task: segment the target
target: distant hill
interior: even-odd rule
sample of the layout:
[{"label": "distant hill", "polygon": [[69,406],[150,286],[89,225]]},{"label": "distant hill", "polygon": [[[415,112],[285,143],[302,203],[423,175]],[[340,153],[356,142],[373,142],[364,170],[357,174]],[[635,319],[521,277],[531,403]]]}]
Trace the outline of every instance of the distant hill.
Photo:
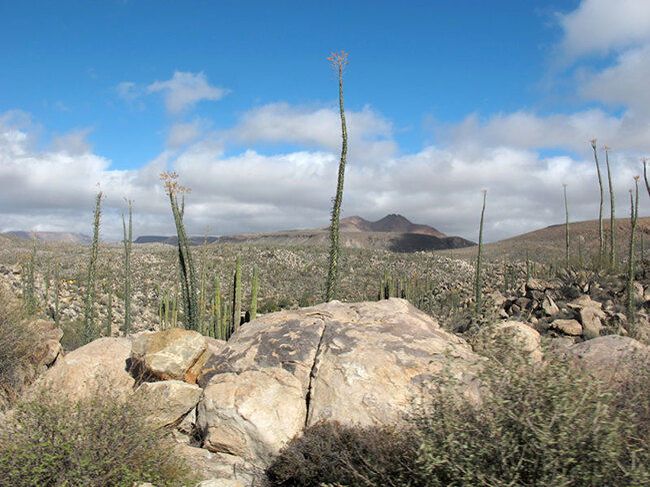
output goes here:
[{"label": "distant hill", "polygon": [[84,234],[68,232],[56,232],[34,231],[11,231],[0,233],[0,236],[6,237],[10,239],[28,241],[34,239],[41,242],[64,243],[70,243],[89,244],[93,240],[88,236]]},{"label": "distant hill", "polygon": [[[486,258],[500,258],[525,259],[527,254],[533,260],[563,259],[565,249],[565,229],[564,224],[557,224],[484,245]],[[572,258],[579,258],[580,252],[585,260],[598,251],[598,220],[589,220],[588,221],[572,222],[570,226],[570,251]],[[628,252],[630,229],[629,217],[615,220],[616,232],[616,252],[621,257],[626,256]],[[640,217],[637,226],[637,246],[640,250],[642,245],[646,256],[650,251],[650,217]],[[456,257],[469,257],[473,258],[476,254],[476,249],[460,249],[453,252]],[[606,249],[609,245],[610,225],[608,218],[603,221]]]},{"label": "distant hill", "polygon": [[[474,243],[460,237],[449,236],[430,226],[412,223],[402,215],[390,214],[375,222],[369,221],[357,216],[348,217],[341,220],[340,225],[341,232],[340,240],[342,247],[355,248],[362,248],[383,249],[399,252],[408,252],[462,248],[475,245]],[[218,243],[237,243],[306,246],[320,246],[324,247],[329,245],[329,228],[319,228],[317,229],[292,230],[268,233],[254,233],[220,237]]]},{"label": "distant hill", "polygon": [[[138,244],[142,244],[159,243],[170,245],[177,245],[178,240],[177,236],[157,236],[140,236],[135,239],[134,243]],[[209,237],[201,236],[194,236],[190,238],[190,245],[200,245],[206,243],[212,243],[218,240],[218,237],[208,236]]]}]

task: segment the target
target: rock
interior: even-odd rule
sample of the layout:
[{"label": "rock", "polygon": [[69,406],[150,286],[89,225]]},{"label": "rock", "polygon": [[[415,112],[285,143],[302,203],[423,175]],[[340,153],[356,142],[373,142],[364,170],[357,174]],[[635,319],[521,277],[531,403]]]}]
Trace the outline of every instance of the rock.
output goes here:
[{"label": "rock", "polygon": [[572,336],[578,336],[582,335],[582,327],[580,323],[576,320],[572,319],[555,319],[550,325],[550,329],[556,330],[564,334]]},{"label": "rock", "polygon": [[593,374],[604,379],[615,379],[617,375],[641,366],[648,366],[650,359],[650,347],[632,338],[615,335],[608,335],[573,345],[567,349],[567,356],[575,358]]},{"label": "rock", "polygon": [[579,310],[579,315],[583,330],[584,339],[592,339],[598,337],[603,327],[601,320],[606,318],[604,312],[594,307],[586,307]]},{"label": "rock", "polygon": [[240,328],[221,353],[209,360],[198,382],[204,389],[204,398],[197,407],[198,427],[204,438],[204,447],[214,452],[222,452],[240,456],[262,466],[285,444],[305,428],[322,420],[335,420],[343,423],[365,425],[397,421],[432,379],[446,373],[453,375],[464,385],[464,392],[475,399],[478,394],[473,372],[480,360],[465,341],[441,329],[433,319],[403,300],[394,298],[377,302],[346,304],[336,301],[309,308],[268,314]]},{"label": "rock", "polygon": [[498,349],[500,343],[508,347],[513,347],[529,358],[531,361],[538,362],[542,360],[543,356],[541,348],[541,336],[537,331],[523,322],[513,321],[506,321],[493,324],[482,328],[477,335],[475,343],[475,351],[482,353],[488,352],[496,346]]},{"label": "rock", "polygon": [[194,384],[189,384],[182,381],[174,380],[149,383],[142,383],[135,392],[135,397],[142,402],[143,406],[146,410],[149,418],[156,427],[161,427],[168,426],[180,423],[189,412],[195,408],[202,395],[202,389]]},{"label": "rock", "polygon": [[96,393],[98,389],[110,389],[116,396],[122,396],[132,392],[134,380],[127,371],[127,363],[131,349],[131,341],[127,338],[107,338],[98,339],[65,355],[57,360],[55,365],[39,378],[35,384],[36,388],[45,388],[57,394],[61,394],[68,398],[79,399],[86,398]]},{"label": "rock", "polygon": [[496,290],[487,295],[488,300],[493,303],[495,307],[500,308],[503,306],[506,301],[506,299],[500,291]]},{"label": "rock", "polygon": [[245,461],[238,457],[221,453],[216,453],[208,451],[207,449],[194,447],[186,444],[178,444],[175,448],[177,454],[185,459],[190,469],[199,479],[224,481],[227,480],[241,482],[243,486],[259,485],[253,481],[259,476],[260,471]]},{"label": "rock", "polygon": [[550,283],[541,279],[529,278],[525,285],[526,292],[536,291],[543,292],[549,289],[553,289],[555,287]]},{"label": "rock", "polygon": [[542,309],[546,315],[552,316],[560,312],[559,308],[552,298],[549,296],[545,296],[542,302]]},{"label": "rock", "polygon": [[199,483],[196,487],[245,487],[243,483],[237,480],[227,479],[210,479]]},{"label": "rock", "polygon": [[586,307],[593,308],[602,309],[602,303],[592,300],[590,296],[584,294],[567,304],[567,306],[572,309],[581,309]]},{"label": "rock", "polygon": [[141,376],[146,380],[152,379],[157,380],[184,380],[191,383],[196,382],[197,371],[192,369],[207,349],[207,342],[205,337],[196,331],[186,330],[178,328],[173,328],[168,330],[156,332],[146,332],[134,336],[131,355],[132,363],[132,372],[136,377]]}]

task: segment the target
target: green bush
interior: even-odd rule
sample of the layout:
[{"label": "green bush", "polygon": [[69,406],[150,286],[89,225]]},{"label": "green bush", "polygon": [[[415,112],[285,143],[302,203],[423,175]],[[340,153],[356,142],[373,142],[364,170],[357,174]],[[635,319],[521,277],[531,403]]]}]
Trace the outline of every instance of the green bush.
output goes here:
[{"label": "green bush", "polygon": [[165,436],[165,431],[149,427],[143,418],[142,409],[137,403],[98,393],[91,398],[76,402],[44,393],[18,404],[8,420],[4,421],[0,428],[0,484],[17,487],[40,486],[118,486],[131,487],[134,482],[150,482],[157,486],[175,486],[188,485],[189,479],[186,467],[173,453],[171,440]]},{"label": "green bush", "polygon": [[322,483],[349,487],[395,485],[416,487],[469,486],[622,486],[650,486],[650,364],[641,362],[628,378],[619,377],[614,385],[601,383],[569,363],[555,360],[542,366],[511,360],[499,362],[494,360],[486,368],[481,378],[488,391],[478,406],[461,400],[448,388],[438,388],[407,422],[402,430],[392,430],[388,435],[380,428],[346,428],[336,425],[320,425],[306,431],[304,435],[287,446],[267,472],[272,486],[318,486]]}]

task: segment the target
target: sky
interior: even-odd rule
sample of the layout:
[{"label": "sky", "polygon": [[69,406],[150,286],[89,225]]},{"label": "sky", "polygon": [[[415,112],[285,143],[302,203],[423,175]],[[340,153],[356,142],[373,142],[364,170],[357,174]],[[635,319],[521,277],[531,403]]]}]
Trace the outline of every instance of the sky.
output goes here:
[{"label": "sky", "polygon": [[[126,198],[134,200],[134,234],[173,234],[173,219],[158,174],[168,169],[179,173],[182,184],[191,188],[184,217],[190,233],[215,235],[327,226],[336,177],[341,142],[336,75],[325,58],[333,51],[346,50],[350,57],[344,76],[349,148],[343,215],[375,219],[397,212],[416,222],[432,225],[446,233],[476,240],[483,188],[488,191],[485,236],[492,241],[563,221],[562,185],[566,183],[572,220],[596,219],[598,212],[598,185],[590,139],[597,138],[601,162],[608,144],[620,217],[626,215],[628,191],[650,148],[650,2],[646,0],[515,0],[303,1],[192,0],[0,1],[0,231],[26,230],[91,232],[93,197],[100,188],[105,194],[102,233],[106,239],[119,239]],[[643,190],[639,214],[648,215],[649,200]]]}]

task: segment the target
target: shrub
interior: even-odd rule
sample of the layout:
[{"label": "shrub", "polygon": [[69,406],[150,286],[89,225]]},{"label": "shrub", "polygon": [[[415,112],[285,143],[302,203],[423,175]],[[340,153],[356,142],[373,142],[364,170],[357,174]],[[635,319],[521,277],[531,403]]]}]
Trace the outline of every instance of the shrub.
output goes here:
[{"label": "shrub", "polygon": [[172,453],[172,445],[163,431],[151,428],[143,418],[137,403],[97,393],[92,398],[74,402],[45,392],[17,405],[10,418],[0,426],[0,477],[4,485],[20,486],[132,486],[134,482],[151,482],[158,486],[186,485],[189,480],[185,465]]},{"label": "shrub", "polygon": [[650,486],[650,396],[650,373],[646,368],[609,387],[570,364],[557,359],[540,366],[510,358],[502,361],[493,360],[481,376],[487,391],[479,405],[467,403],[448,388],[437,388],[402,429],[384,430],[380,428],[345,428],[338,425],[320,425],[306,431],[304,436],[288,445],[267,472],[272,485],[318,486],[322,483],[347,486],[398,485],[417,487],[462,486],[629,486]]},{"label": "shrub", "polygon": [[20,378],[17,373],[28,361],[34,345],[34,340],[29,328],[24,321],[24,314],[19,304],[12,300],[6,292],[0,290],[0,396],[6,395],[11,399],[19,386],[18,382]]},{"label": "shrub", "polygon": [[406,485],[401,481],[406,475],[404,468],[416,454],[414,438],[409,434],[409,430],[386,427],[366,428],[344,426],[336,422],[321,422],[307,429],[303,436],[295,440],[286,447],[267,471],[268,478],[273,486],[309,487],[327,484],[351,486],[373,486],[400,487]]}]

